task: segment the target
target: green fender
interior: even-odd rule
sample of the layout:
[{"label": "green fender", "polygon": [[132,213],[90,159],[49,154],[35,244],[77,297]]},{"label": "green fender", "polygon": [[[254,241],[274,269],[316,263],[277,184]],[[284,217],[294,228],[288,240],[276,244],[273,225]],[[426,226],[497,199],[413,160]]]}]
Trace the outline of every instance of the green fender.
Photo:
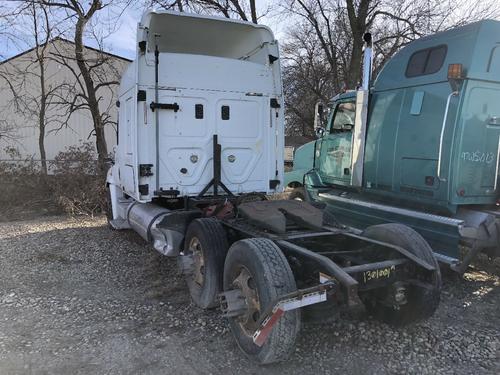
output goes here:
[{"label": "green fender", "polygon": [[294,154],[293,165],[292,171],[286,172],[284,177],[285,187],[297,186],[298,184],[301,186],[303,185],[303,181],[304,175],[308,172],[313,168],[314,160],[314,155],[315,141],[312,141],[303,145],[296,150]]},{"label": "green fender", "polygon": [[293,170],[289,172],[286,172],[284,177],[285,187],[295,187],[300,185],[301,187],[303,184],[303,180],[304,174],[305,174],[310,170],[308,169],[301,169],[299,170]]}]

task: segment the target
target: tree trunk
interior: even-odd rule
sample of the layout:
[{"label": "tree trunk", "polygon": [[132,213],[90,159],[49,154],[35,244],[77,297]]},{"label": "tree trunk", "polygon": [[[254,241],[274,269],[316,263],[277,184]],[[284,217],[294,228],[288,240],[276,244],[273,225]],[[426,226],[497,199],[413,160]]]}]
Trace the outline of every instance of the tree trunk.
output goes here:
[{"label": "tree trunk", "polygon": [[361,65],[363,50],[363,35],[366,31],[366,27],[369,8],[370,0],[360,0],[360,1],[356,10],[354,0],[347,0],[346,4],[350,28],[352,33],[353,43],[350,59],[350,63],[346,79],[346,84],[348,88],[355,89],[360,79]]},{"label": "tree trunk", "polygon": [[41,169],[42,173],[46,175],[48,172],[47,164],[45,147],[44,143],[45,135],[45,125],[44,120],[44,115],[41,110],[39,121],[39,137],[38,142],[41,161]]},{"label": "tree trunk", "polygon": [[45,66],[44,62],[43,57],[39,57],[40,78],[41,94],[40,106],[39,117],[39,137],[38,141],[41,163],[41,167],[42,173],[46,175],[48,173],[46,156],[46,152],[44,143],[45,135],[45,119],[46,115],[47,99],[45,81]]},{"label": "tree trunk", "polygon": [[86,87],[87,102],[91,113],[96,141],[96,145],[98,156],[99,169],[104,172],[105,166],[105,160],[108,154],[103,122],[100,111],[94,83],[89,69],[86,64],[84,57],[83,32],[88,19],[83,16],[79,16],[76,26],[74,42],[75,40],[75,52],[76,60]]},{"label": "tree trunk", "polygon": [[176,0],[176,2],[179,12],[183,12],[184,11],[183,8],[182,0]]},{"label": "tree trunk", "polygon": [[257,17],[256,6],[255,0],[250,0],[250,6],[252,22],[256,24],[258,23]]},{"label": "tree trunk", "polygon": [[99,166],[101,169],[105,167],[105,159],[106,159],[108,155],[107,150],[107,145],[106,143],[104,127],[100,126],[96,128],[95,127],[96,145],[99,160]]},{"label": "tree trunk", "polygon": [[346,87],[349,89],[355,89],[360,79],[361,65],[363,50],[362,36],[357,35],[353,35],[354,39],[350,59],[350,63],[346,79]]}]

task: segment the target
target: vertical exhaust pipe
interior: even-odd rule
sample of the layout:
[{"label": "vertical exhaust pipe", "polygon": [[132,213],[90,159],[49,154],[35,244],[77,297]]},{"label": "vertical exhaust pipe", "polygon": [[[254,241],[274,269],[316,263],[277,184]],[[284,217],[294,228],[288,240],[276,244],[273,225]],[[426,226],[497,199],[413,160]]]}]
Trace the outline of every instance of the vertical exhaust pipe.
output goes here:
[{"label": "vertical exhaust pipe", "polygon": [[351,176],[351,185],[355,187],[363,187],[364,161],[364,157],[366,134],[368,114],[369,92],[371,80],[373,52],[372,51],[372,37],[370,33],[365,33],[363,37],[365,44],[363,58],[363,75],[361,88],[357,90],[356,97],[356,108],[355,123],[352,141],[352,153]]},{"label": "vertical exhaust pipe", "polygon": [[371,78],[373,58],[372,43],[372,37],[371,33],[365,33],[363,37],[365,44],[363,60],[363,70],[362,85],[362,89],[366,91],[369,90]]}]

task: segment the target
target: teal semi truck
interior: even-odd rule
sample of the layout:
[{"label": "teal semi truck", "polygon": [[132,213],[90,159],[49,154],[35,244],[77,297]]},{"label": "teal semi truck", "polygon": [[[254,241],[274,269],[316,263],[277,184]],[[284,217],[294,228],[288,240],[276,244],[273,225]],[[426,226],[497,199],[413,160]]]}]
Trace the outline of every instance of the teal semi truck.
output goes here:
[{"label": "teal semi truck", "polygon": [[[478,252],[485,252],[492,257],[500,255],[500,220],[498,179],[500,143],[500,21],[485,20],[416,40],[398,52],[382,69],[375,80],[371,83],[371,37],[366,35],[362,88],[337,95],[329,105],[329,113],[317,129],[318,139],[295,150],[293,170],[285,175],[285,184],[293,189],[293,198],[324,203],[327,211],[341,224],[361,230],[371,225],[392,222],[402,223],[413,227],[430,243],[440,260],[462,274]],[[321,105],[316,116],[322,118]]]}]

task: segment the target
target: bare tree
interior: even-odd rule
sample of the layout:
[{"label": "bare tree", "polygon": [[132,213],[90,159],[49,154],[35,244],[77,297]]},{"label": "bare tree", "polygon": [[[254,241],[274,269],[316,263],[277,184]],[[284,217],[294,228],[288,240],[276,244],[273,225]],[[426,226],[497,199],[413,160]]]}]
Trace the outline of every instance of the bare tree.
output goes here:
[{"label": "bare tree", "polygon": [[[2,66],[0,76],[8,88],[8,92],[12,98],[7,104],[28,123],[34,118],[37,118],[38,138],[38,144],[42,172],[47,174],[47,162],[45,146],[46,129],[55,118],[49,115],[48,111],[58,86],[48,83],[47,74],[47,66],[49,42],[54,34],[54,28],[49,19],[49,13],[45,7],[33,1],[23,1],[15,8],[9,9],[9,14],[5,16],[11,26],[9,39],[17,38],[18,42],[21,40],[19,36],[15,36],[15,31],[29,39],[24,42],[28,45],[33,45],[32,49],[17,59],[14,64],[9,61]],[[11,121],[4,119],[4,126],[10,130],[10,139],[13,139],[17,128],[21,124],[16,124]],[[12,19],[16,18],[17,22]]]},{"label": "bare tree", "polygon": [[[72,0],[67,1],[40,1],[44,6],[55,7],[65,10],[68,16],[75,21],[74,32],[74,54],[71,56],[57,54],[57,59],[73,72],[80,85],[81,92],[75,94],[72,103],[82,99],[85,104],[82,103],[77,109],[87,108],[90,112],[93,122],[96,141],[96,146],[100,162],[103,162],[108,153],[104,130],[104,126],[97,93],[100,86],[94,82],[92,71],[95,65],[88,61],[84,53],[84,47],[83,38],[86,26],[95,14],[104,7],[100,0],[92,0],[88,6],[84,6],[80,1]],[[68,61],[75,61],[79,69],[77,73]],[[113,84],[118,82],[110,82]]]},{"label": "bare tree", "polygon": [[3,146],[4,141],[7,140],[16,140],[15,129],[12,124],[12,123],[9,122],[4,120],[5,119],[0,119],[0,146]]},{"label": "bare tree", "polygon": [[[46,120],[47,107],[52,93],[51,89],[47,87],[45,75],[46,73],[46,54],[48,43],[51,37],[51,28],[49,23],[49,19],[46,8],[42,6],[37,7],[33,2],[30,8],[34,27],[35,49],[35,53],[39,71],[40,93],[40,103],[38,114],[39,137],[38,141],[41,160],[42,171],[47,175],[47,164],[45,146],[44,142],[45,138]],[[44,40],[41,44],[38,23],[39,21],[37,11],[38,7],[43,16],[43,20],[45,24],[45,35]]]},{"label": "bare tree", "polygon": [[[16,27],[16,17],[18,10],[15,4],[3,0],[0,4],[0,37],[4,48],[8,50],[12,48],[17,49],[20,44],[24,44],[19,39],[18,30]],[[6,57],[0,54],[0,58],[4,58]]]},{"label": "bare tree", "polygon": [[[12,20],[13,10],[6,3],[0,3],[0,35],[2,43],[7,46],[16,41],[15,35],[12,31],[12,26],[11,22]],[[15,139],[15,126],[3,116],[0,120],[0,146],[4,146],[5,140],[11,140]],[[10,92],[14,91],[15,92],[10,75],[6,70],[0,68],[0,83],[6,86],[7,90]],[[5,57],[0,55],[1,58]]]},{"label": "bare tree", "polygon": [[[61,38],[58,43],[53,44],[54,51],[51,54],[50,59],[66,69],[73,78],[61,83],[58,90],[55,94],[54,104],[59,105],[59,125],[52,131],[57,132],[62,128],[70,126],[70,121],[75,114],[81,111],[89,111],[94,119],[89,101],[87,82],[77,63],[77,59],[74,54],[74,44]],[[102,48],[99,50],[84,48],[85,63],[89,73],[93,84],[91,88],[96,99],[99,112],[98,113],[102,134],[97,136],[95,121],[92,133],[97,139],[104,140],[104,129],[108,126],[116,127],[116,121],[111,115],[111,107],[115,105],[114,100],[104,101],[104,90],[109,91],[107,97],[112,98],[115,96],[113,90],[119,83],[121,69],[116,63],[116,57],[102,52]]]},{"label": "bare tree", "polygon": [[[4,146],[5,140],[16,140],[16,128],[15,124],[4,116],[0,120],[0,146]],[[0,80],[7,88],[9,94],[13,93],[15,94],[14,98],[18,97],[17,96],[17,92],[12,81],[12,77],[9,71],[7,71],[0,65]],[[16,109],[16,102],[12,103]]]},{"label": "bare tree", "polygon": [[238,18],[245,21],[250,21],[254,23],[258,23],[259,18],[268,13],[269,9],[265,10],[263,14],[257,15],[256,0],[152,0],[150,5],[157,5],[162,7],[165,9],[171,9],[181,11],[181,12],[186,11],[203,14],[220,14],[227,18]]},{"label": "bare tree", "polygon": [[[307,112],[306,119],[312,123],[311,110],[303,112],[304,100],[311,100],[307,107],[312,108],[316,100],[330,97],[348,88],[354,89],[360,82],[363,42],[363,34],[370,31],[374,36],[375,72],[403,46],[420,37],[484,18],[497,16],[499,10],[494,0],[458,0],[454,1],[430,0],[288,0],[282,6],[282,10],[297,21],[291,29],[283,48],[285,64],[285,87],[301,87],[308,93],[302,92],[301,99],[293,100],[293,95],[287,97],[289,123],[292,127],[289,131],[296,132],[307,127],[297,125]],[[317,86],[318,72],[325,73],[332,84]],[[309,46],[320,46],[313,52],[319,56],[311,62]],[[307,85],[303,80],[310,80]]]},{"label": "bare tree", "polygon": [[284,60],[283,79],[287,130],[286,135],[300,135],[308,137],[314,137],[312,125],[314,117],[314,104],[318,101],[328,102],[328,96],[336,86],[336,75],[327,62],[320,46],[315,39],[310,37],[313,32],[309,24],[301,24],[291,32],[292,36],[290,42],[284,44],[282,48],[282,54],[286,56]]},{"label": "bare tree", "polygon": [[[98,17],[99,13],[112,6],[120,7],[122,11],[129,5],[130,1],[110,1],[92,0],[88,2],[81,0],[34,0],[39,4],[51,8],[61,17],[65,17],[67,27],[73,43],[73,50],[69,51],[65,48],[59,49],[52,58],[69,70],[76,80],[76,84],[66,84],[66,91],[60,94],[58,104],[67,104],[67,114],[66,123],[74,112],[81,110],[87,110],[91,115],[99,163],[104,169],[104,162],[108,155],[108,151],[105,136],[105,128],[111,121],[108,111],[110,107],[102,108],[101,104],[103,97],[99,94],[103,90],[109,89],[119,84],[119,75],[118,71],[111,61],[109,55],[103,52],[103,42],[105,38],[95,31],[95,21]],[[84,46],[84,36],[92,37],[99,45],[98,50],[91,53]],[[109,16],[108,23],[116,22],[117,16]]]}]

